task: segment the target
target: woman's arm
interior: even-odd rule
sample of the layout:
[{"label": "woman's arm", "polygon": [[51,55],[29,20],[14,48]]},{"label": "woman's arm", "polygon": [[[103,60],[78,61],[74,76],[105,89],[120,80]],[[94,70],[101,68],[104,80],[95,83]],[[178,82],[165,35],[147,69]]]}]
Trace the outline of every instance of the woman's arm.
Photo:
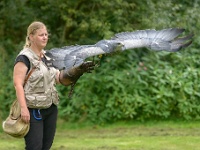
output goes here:
[{"label": "woman's arm", "polygon": [[21,117],[24,122],[28,123],[30,120],[30,114],[26,104],[25,96],[24,92],[24,88],[23,88],[25,80],[27,70],[28,70],[27,66],[22,62],[17,62],[14,67],[13,77],[15,90],[16,90],[16,95],[18,100],[21,107]]}]

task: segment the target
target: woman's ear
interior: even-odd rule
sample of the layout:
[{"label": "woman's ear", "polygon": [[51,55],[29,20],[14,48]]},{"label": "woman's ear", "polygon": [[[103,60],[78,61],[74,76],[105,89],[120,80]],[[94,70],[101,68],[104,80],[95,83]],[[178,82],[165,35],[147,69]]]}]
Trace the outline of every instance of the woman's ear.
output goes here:
[{"label": "woman's ear", "polygon": [[28,37],[29,41],[33,41],[33,34],[30,34]]}]

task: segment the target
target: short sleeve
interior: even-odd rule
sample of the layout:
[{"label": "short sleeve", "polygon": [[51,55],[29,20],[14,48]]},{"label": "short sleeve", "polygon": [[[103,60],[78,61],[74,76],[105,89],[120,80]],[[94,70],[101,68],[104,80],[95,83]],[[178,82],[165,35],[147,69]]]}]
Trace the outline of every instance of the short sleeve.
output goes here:
[{"label": "short sleeve", "polygon": [[29,72],[30,68],[30,62],[28,58],[26,58],[28,57],[24,55],[21,55],[17,56],[17,57],[14,64],[15,65],[19,62],[23,62],[27,67]]}]

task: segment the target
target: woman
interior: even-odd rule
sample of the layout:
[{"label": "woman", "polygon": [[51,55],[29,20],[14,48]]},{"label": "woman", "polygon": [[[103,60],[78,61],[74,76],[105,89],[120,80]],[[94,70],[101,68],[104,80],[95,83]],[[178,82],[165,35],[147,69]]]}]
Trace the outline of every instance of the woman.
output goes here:
[{"label": "woman", "polygon": [[[27,30],[27,34],[26,41],[24,48],[19,54],[16,59],[14,69],[13,77],[16,93],[19,103],[21,107],[21,117],[23,121],[30,124],[30,129],[26,136],[24,137],[26,146],[25,149],[28,150],[49,150],[52,145],[55,133],[56,128],[57,114],[58,112],[57,107],[59,100],[57,92],[55,86],[56,83],[60,83],[67,86],[75,82],[85,72],[92,70],[94,65],[92,62],[87,62],[76,68],[66,71],[60,71],[55,69],[49,62],[50,58],[45,55],[45,51],[43,50],[47,44],[48,40],[48,34],[46,26],[41,22],[36,21],[30,24]],[[25,79],[28,73],[34,68],[30,76],[25,85]]]}]

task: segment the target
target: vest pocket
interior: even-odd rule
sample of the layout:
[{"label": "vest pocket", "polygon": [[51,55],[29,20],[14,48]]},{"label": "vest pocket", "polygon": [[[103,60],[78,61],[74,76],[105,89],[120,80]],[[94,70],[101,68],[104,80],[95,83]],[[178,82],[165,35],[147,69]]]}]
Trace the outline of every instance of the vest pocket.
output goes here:
[{"label": "vest pocket", "polygon": [[45,89],[44,88],[44,81],[43,83],[42,81],[38,83],[30,87],[32,87],[34,91],[34,93],[44,93]]},{"label": "vest pocket", "polygon": [[36,101],[35,100],[35,96],[30,95],[26,95],[26,99],[27,105],[29,108],[34,108],[35,106]]},{"label": "vest pocket", "polygon": [[45,89],[44,87],[44,83],[43,74],[37,70],[36,72],[35,70],[35,74],[34,72],[30,77],[30,91],[31,91],[35,93],[44,93]]},{"label": "vest pocket", "polygon": [[36,106],[37,107],[42,107],[46,108],[50,106],[51,104],[50,98],[49,100],[46,95],[40,95],[35,97],[36,99],[36,103],[37,101]]},{"label": "vest pocket", "polygon": [[28,107],[31,108],[38,108],[42,109],[47,108],[52,104],[51,102],[51,98],[50,100],[46,95],[36,95],[38,96],[34,95],[36,96],[32,95],[27,95],[26,98]]}]

